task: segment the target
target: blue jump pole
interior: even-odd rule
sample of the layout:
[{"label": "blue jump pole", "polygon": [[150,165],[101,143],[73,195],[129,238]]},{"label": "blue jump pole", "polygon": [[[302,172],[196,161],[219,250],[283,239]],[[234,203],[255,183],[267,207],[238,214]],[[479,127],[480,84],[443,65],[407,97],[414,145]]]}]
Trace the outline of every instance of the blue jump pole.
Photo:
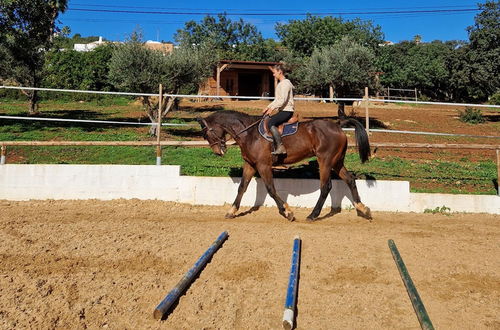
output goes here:
[{"label": "blue jump pole", "polygon": [[184,276],[177,284],[167,295],[155,309],[153,315],[155,319],[159,319],[163,318],[168,311],[186,289],[193,281],[197,275],[201,270],[208,262],[214,254],[223,243],[228,237],[227,231],[223,231],[216,240],[208,249],[198,260],[194,265]]},{"label": "blue jump pole", "polygon": [[285,307],[283,319],[283,325],[284,329],[288,330],[293,329],[294,325],[294,320],[296,304],[297,290],[298,286],[299,268],[300,261],[301,241],[300,237],[296,236],[294,239],[290,273],[289,282],[287,290],[287,294],[285,303]]}]

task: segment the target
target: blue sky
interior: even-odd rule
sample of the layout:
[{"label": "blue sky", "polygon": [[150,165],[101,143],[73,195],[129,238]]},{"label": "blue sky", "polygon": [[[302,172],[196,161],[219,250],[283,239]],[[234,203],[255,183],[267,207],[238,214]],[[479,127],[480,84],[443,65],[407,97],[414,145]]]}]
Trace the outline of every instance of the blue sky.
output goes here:
[{"label": "blue sky", "polygon": [[358,17],[364,20],[371,20],[382,27],[386,39],[395,42],[410,40],[417,34],[421,35],[424,42],[435,40],[468,40],[466,28],[474,23],[474,16],[479,12],[468,10],[477,8],[478,1],[460,0],[451,1],[417,0],[409,2],[380,0],[375,2],[366,0],[352,1],[285,1],[281,0],[267,1],[262,0],[244,1],[225,1],[221,0],[203,1],[185,0],[176,2],[149,0],[138,1],[126,0],[117,1],[109,0],[69,0],[69,10],[59,17],[60,26],[70,26],[72,35],[79,32],[82,36],[101,36],[110,40],[123,40],[139,25],[142,29],[146,40],[173,41],[175,32],[184,27],[184,23],[190,20],[200,21],[206,13],[214,14],[226,11],[231,19],[236,20],[240,18],[255,25],[265,38],[276,38],[274,26],[278,22],[286,23],[291,19],[303,19],[306,12],[320,15],[329,14],[351,20]]}]

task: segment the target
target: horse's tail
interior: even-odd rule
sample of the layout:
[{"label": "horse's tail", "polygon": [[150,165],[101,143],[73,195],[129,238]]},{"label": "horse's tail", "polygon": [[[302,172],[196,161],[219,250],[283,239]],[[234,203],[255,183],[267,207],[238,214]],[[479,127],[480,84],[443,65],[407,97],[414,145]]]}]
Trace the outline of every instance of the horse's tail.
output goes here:
[{"label": "horse's tail", "polygon": [[357,120],[353,118],[350,118],[339,121],[339,125],[342,127],[347,124],[353,124],[355,128],[355,133],[358,150],[360,157],[362,163],[366,162],[370,157],[371,153],[368,135],[365,129],[361,123]]}]

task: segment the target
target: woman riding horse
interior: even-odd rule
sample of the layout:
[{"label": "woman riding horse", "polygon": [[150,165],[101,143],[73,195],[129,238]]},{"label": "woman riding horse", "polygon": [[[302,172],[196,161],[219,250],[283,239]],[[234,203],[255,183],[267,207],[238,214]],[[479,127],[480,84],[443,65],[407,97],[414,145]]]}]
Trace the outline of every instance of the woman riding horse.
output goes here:
[{"label": "woman riding horse", "polygon": [[272,153],[274,155],[281,155],[286,154],[286,150],[282,143],[280,134],[277,127],[281,124],[286,122],[293,116],[294,110],[293,89],[294,87],[290,81],[285,77],[283,64],[278,64],[273,67],[269,67],[272,72],[274,77],[279,80],[278,84],[275,91],[275,100],[271,103],[262,111],[263,115],[270,115],[275,109],[279,111],[276,114],[272,115],[268,123],[268,127],[273,137],[275,149]]},{"label": "woman riding horse", "polygon": [[[344,160],[347,148],[347,137],[340,126],[351,122],[355,127],[355,134],[361,161],[364,162],[368,160],[370,155],[370,148],[367,133],[359,121],[350,118],[337,123],[331,120],[319,119],[299,123],[297,133],[284,137],[283,142],[287,150],[286,157],[280,157],[281,164],[292,164],[316,155],[319,166],[320,182],[320,196],[314,209],[307,218],[314,221],[319,215],[323,205],[332,187],[331,178],[332,170],[346,183],[351,192],[354,206],[360,216],[371,219],[371,210],[361,202],[357,189],[355,179],[344,166]],[[271,154],[271,144],[261,136],[255,123],[258,118],[234,111],[218,111],[203,119],[199,119],[204,138],[208,141],[213,152],[220,156],[224,155],[226,147],[226,135],[229,134],[239,145],[244,162],[243,167],[243,173],[236,198],[225,217],[230,218],[235,217],[240,205],[242,197],[255,173],[258,172],[264,183],[270,196],[275,200],[281,215],[292,221],[294,216],[288,205],[278,196],[273,181],[272,166],[277,157]]]}]

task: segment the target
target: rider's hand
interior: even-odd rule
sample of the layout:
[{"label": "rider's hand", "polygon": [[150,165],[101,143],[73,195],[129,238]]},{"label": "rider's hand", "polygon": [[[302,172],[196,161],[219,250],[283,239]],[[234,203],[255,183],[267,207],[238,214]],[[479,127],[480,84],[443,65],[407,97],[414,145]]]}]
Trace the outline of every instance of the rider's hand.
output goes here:
[{"label": "rider's hand", "polygon": [[272,111],[273,110],[269,108],[265,108],[262,112],[263,115],[270,115]]}]

